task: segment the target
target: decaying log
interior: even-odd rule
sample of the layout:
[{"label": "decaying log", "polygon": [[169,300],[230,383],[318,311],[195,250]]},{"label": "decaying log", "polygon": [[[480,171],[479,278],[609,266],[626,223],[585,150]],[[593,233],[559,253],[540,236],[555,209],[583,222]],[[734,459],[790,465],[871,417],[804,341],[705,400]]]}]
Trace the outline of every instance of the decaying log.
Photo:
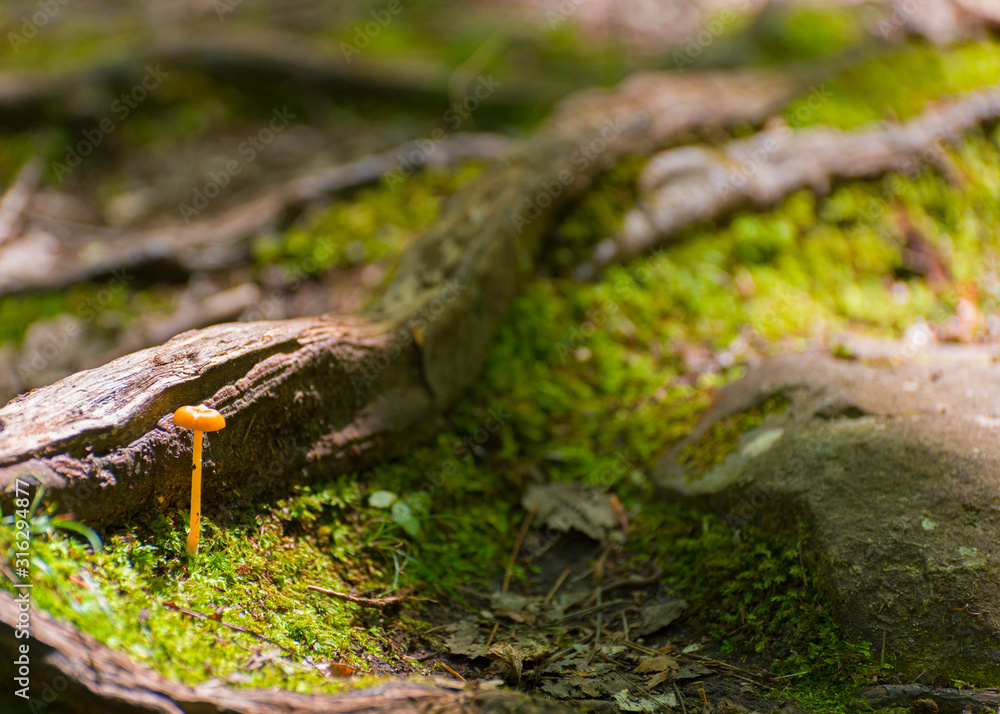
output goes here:
[{"label": "decaying log", "polygon": [[[761,121],[795,92],[795,80],[749,75],[692,74],[639,76],[618,90],[589,93],[572,101],[533,136],[514,145],[504,158],[448,200],[437,223],[406,252],[378,309],[369,315],[220,325],[178,336],[162,346],[144,350],[20,396],[0,410],[0,487],[8,497],[16,478],[46,485],[50,498],[96,528],[183,504],[190,487],[190,435],[174,426],[170,414],[181,404],[207,403],[224,412],[228,427],[208,437],[205,500],[208,509],[288,488],[288,481],[352,471],[401,452],[436,431],[440,415],[477,375],[520,279],[531,266],[544,230],[567,202],[584,190],[592,176],[617,158],[700,124]],[[649,121],[640,99],[657,109],[656,121]]]},{"label": "decaying log", "polygon": [[592,262],[579,268],[578,277],[589,277],[606,264],[634,256],[670,239],[677,231],[694,223],[719,218],[743,207],[770,207],[795,190],[808,187],[821,194],[828,193],[832,180],[870,178],[889,172],[914,172],[926,163],[939,161],[944,147],[959,140],[967,129],[1000,117],[1000,90],[995,86],[932,106],[910,121],[854,132],[818,128],[795,131],[785,127],[769,129],[744,140],[734,141],[719,150],[704,146],[690,146],[668,150],[650,159],[640,178],[640,198],[637,206],[627,213],[622,232],[596,246]]},{"label": "decaying log", "polygon": [[26,291],[57,290],[78,282],[139,273],[184,276],[197,271],[218,269],[248,257],[250,238],[279,223],[286,212],[335,193],[375,182],[398,167],[411,155],[420,156],[426,166],[447,165],[466,158],[494,158],[502,154],[509,141],[500,135],[458,133],[433,143],[434,151],[428,153],[424,142],[412,141],[390,150],[282,183],[258,197],[230,208],[215,216],[185,224],[173,224],[145,230],[95,228],[81,232],[75,223],[67,236],[66,226],[50,219],[34,220],[33,231],[0,247],[0,296]]},{"label": "decaying log", "polygon": [[[276,689],[239,689],[227,686],[198,685],[193,687],[170,681],[92,638],[38,610],[30,611],[30,639],[16,639],[19,610],[12,596],[5,592],[0,594],[0,675],[4,682],[0,702],[4,712],[58,711],[62,714],[288,714],[313,714],[399,712],[421,713],[482,712],[557,713],[577,710],[550,700],[537,700],[516,692],[487,687],[454,688],[431,683],[399,682],[333,695],[311,695]],[[17,646],[29,644],[30,702],[16,695]]]}]

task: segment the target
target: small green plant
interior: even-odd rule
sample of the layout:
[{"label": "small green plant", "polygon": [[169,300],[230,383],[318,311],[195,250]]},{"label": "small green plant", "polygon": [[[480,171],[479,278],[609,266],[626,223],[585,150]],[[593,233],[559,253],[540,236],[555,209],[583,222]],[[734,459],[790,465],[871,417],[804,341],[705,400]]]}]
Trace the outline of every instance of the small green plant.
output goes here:
[{"label": "small green plant", "polygon": [[426,516],[429,509],[430,501],[429,497],[426,493],[420,492],[405,497],[401,497],[390,491],[380,490],[371,494],[369,498],[369,506],[378,509],[388,509],[393,522],[401,527],[409,536],[416,537],[420,532],[420,518]]}]

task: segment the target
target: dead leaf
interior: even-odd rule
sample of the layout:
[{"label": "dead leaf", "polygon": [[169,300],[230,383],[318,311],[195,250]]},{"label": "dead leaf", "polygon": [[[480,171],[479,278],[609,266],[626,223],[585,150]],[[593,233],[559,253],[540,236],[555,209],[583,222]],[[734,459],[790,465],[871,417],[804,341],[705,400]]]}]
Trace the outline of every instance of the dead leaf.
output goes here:
[{"label": "dead leaf", "polygon": [[501,667],[501,672],[505,675],[504,679],[515,684],[519,684],[523,668],[523,658],[516,648],[509,643],[505,642],[500,642],[492,645],[488,650],[487,655],[494,658],[499,662],[503,663],[504,667]]},{"label": "dead leaf", "polygon": [[611,532],[616,531],[621,527],[611,500],[607,494],[597,489],[587,489],[576,483],[564,482],[553,483],[530,487],[522,499],[522,505],[529,510],[537,505],[536,519],[550,528],[565,532],[576,530],[599,542],[605,542]]},{"label": "dead leaf", "polygon": [[449,627],[454,633],[444,641],[445,648],[452,654],[466,656],[473,658],[487,656],[487,649],[484,644],[474,644],[480,636],[479,630],[474,622],[466,621]]},{"label": "dead leaf", "polygon": [[674,671],[678,670],[680,666],[676,660],[666,655],[646,657],[641,659],[638,665],[632,672],[639,674],[670,671]]},{"label": "dead leaf", "polygon": [[686,600],[677,598],[664,601],[654,601],[644,606],[640,616],[640,622],[633,631],[639,636],[649,635],[667,626],[680,617],[689,605]]},{"label": "dead leaf", "polygon": [[652,697],[635,697],[626,689],[614,694],[614,699],[621,711],[632,712],[661,712],[677,706],[677,701],[674,693],[669,693]]},{"label": "dead leaf", "polygon": [[652,690],[661,684],[673,678],[673,671],[663,671],[655,674],[648,679],[646,683],[647,689]]}]

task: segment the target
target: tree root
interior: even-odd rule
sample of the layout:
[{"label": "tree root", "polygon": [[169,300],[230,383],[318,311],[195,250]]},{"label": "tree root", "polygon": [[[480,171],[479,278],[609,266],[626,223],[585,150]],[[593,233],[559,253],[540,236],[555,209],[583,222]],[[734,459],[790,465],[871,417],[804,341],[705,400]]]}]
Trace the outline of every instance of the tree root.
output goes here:
[{"label": "tree root", "polygon": [[[35,220],[32,229],[0,249],[0,296],[27,291],[57,290],[82,281],[109,278],[120,272],[141,272],[179,277],[198,271],[219,269],[248,257],[250,238],[279,223],[288,211],[344,190],[375,182],[399,166],[401,159],[414,153],[425,158],[424,166],[447,165],[466,158],[495,158],[503,153],[509,140],[494,134],[454,134],[435,144],[429,155],[419,142],[408,142],[394,149],[282,183],[258,197],[231,208],[216,216],[186,224],[169,225],[143,231],[129,230],[94,229],[81,233],[75,225],[68,226],[50,219]],[[100,243],[100,250],[93,250],[95,243]]]},{"label": "tree root", "polygon": [[[530,272],[544,235],[560,211],[587,187],[593,176],[623,155],[660,145],[679,133],[702,125],[759,122],[782,105],[797,88],[795,80],[746,74],[713,75],[641,75],[616,90],[590,92],[571,100],[534,135],[512,146],[504,158],[448,200],[437,223],[407,250],[378,309],[367,315],[219,325],[179,335],[161,346],[144,350],[25,394],[0,409],[0,481],[7,503],[18,480],[45,487],[56,505],[96,528],[176,507],[187,497],[190,479],[189,434],[173,425],[170,415],[179,404],[207,403],[225,413],[227,429],[212,434],[206,453],[207,508],[229,506],[269,493],[287,491],[293,481],[352,471],[395,455],[435,432],[445,411],[477,375],[521,279]],[[449,691],[406,683],[334,697],[311,697],[285,692],[173,685],[70,627],[37,612],[32,614],[33,674],[53,687],[58,676],[77,712],[240,712],[537,710],[521,696],[501,692]],[[17,608],[6,593],[0,599],[0,669],[8,677],[15,658]],[[546,701],[537,711],[559,711],[561,705]]]},{"label": "tree root", "polygon": [[809,188],[821,194],[828,193],[832,180],[870,178],[889,172],[916,172],[924,163],[942,161],[945,146],[956,142],[967,129],[1000,117],[1000,89],[992,87],[932,107],[910,121],[852,133],[824,127],[794,131],[784,126],[767,130],[747,139],[731,142],[720,150],[699,145],[668,150],[650,159],[640,178],[640,201],[627,215],[622,232],[596,246],[591,262],[577,269],[578,278],[590,277],[607,264],[639,254],[671,239],[679,230],[697,222],[723,217],[738,209],[751,206],[759,208],[772,206],[796,189]]}]

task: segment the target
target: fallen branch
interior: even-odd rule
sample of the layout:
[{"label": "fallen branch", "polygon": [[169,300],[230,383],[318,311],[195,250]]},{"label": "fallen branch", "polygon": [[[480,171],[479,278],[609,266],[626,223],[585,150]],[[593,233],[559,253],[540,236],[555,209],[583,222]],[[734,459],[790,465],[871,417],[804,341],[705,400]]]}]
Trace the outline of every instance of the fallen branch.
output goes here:
[{"label": "fallen branch", "polygon": [[807,187],[819,193],[828,193],[832,180],[870,178],[892,171],[912,172],[928,161],[938,161],[944,144],[954,143],[970,128],[1000,117],[1000,88],[990,87],[954,100],[937,104],[909,121],[856,132],[822,128],[793,131],[785,127],[766,130],[746,140],[734,141],[719,150],[702,146],[691,146],[668,150],[652,158],[640,176],[640,203],[627,213],[622,232],[596,246],[592,261],[578,270],[579,277],[593,276],[602,266],[634,256],[670,239],[681,229],[700,221],[715,220],[743,207],[770,207],[795,190]]}]

